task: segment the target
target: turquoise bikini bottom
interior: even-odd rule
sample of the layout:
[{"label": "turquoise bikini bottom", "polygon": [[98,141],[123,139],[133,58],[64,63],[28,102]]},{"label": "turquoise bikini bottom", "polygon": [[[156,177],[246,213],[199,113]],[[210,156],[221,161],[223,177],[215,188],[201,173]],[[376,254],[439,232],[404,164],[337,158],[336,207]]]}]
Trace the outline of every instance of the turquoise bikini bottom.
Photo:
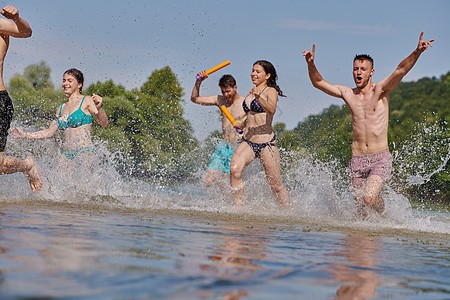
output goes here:
[{"label": "turquoise bikini bottom", "polygon": [[73,149],[63,149],[62,151],[63,153],[66,157],[67,158],[71,160],[75,159],[78,155],[85,153],[91,152],[91,153],[95,152],[95,148],[89,147],[81,147],[83,148]]}]

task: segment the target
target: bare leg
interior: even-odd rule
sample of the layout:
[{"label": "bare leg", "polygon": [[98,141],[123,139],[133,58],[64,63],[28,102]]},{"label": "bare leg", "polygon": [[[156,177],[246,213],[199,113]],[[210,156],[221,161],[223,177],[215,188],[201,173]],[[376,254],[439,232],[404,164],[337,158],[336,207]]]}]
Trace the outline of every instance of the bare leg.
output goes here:
[{"label": "bare leg", "polygon": [[353,198],[354,196],[355,203],[357,207],[358,214],[363,217],[367,217],[367,214],[365,210],[365,206],[363,198],[364,193],[364,189],[366,180],[361,178],[352,178]]},{"label": "bare leg", "polygon": [[384,200],[380,197],[380,193],[383,187],[383,179],[377,175],[372,175],[374,176],[369,176],[366,182],[366,185],[364,193],[364,201],[365,205],[371,208],[380,214],[384,212],[385,207]]},{"label": "bare leg", "polygon": [[235,206],[242,207],[244,196],[244,183],[242,179],[242,174],[244,169],[252,162],[255,157],[255,155],[253,151],[247,143],[244,142],[239,144],[232,157],[230,165],[230,184],[234,200]]},{"label": "bare leg", "polygon": [[220,187],[223,193],[227,192],[226,187],[227,189],[226,180],[229,175],[229,174],[220,171],[215,169],[208,169],[204,180],[205,184],[208,188],[210,188],[214,185],[220,184]]},{"label": "bare leg", "polygon": [[222,173],[221,171],[214,169],[208,169],[205,177],[204,181],[207,187],[210,187],[221,177]]},{"label": "bare leg", "polygon": [[275,146],[267,146],[262,152],[260,156],[269,184],[272,190],[275,194],[279,203],[286,209],[290,209],[290,198],[287,190],[282,181],[280,170],[280,156],[278,148]]},{"label": "bare leg", "polygon": [[21,172],[27,175],[31,188],[33,192],[42,189],[42,181],[40,175],[33,158],[29,157],[24,160],[19,159],[14,157],[5,157],[2,152],[0,155],[0,175]]},{"label": "bare leg", "polygon": [[383,180],[380,176],[374,175],[370,176],[365,180],[361,178],[352,178],[353,193],[358,210],[358,212],[361,216],[366,217],[367,213],[365,210],[366,207],[370,208],[379,213],[382,213],[384,210],[384,200],[379,196],[384,184]]}]

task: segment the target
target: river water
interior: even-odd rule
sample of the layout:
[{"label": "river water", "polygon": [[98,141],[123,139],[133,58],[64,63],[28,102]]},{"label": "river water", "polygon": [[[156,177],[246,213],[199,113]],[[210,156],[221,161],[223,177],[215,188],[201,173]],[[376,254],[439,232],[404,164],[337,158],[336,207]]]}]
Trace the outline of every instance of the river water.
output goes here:
[{"label": "river water", "polygon": [[11,140],[8,147],[17,157],[25,149],[35,156],[44,182],[43,190],[32,194],[22,173],[0,176],[0,299],[450,299],[450,213],[446,211],[433,211],[422,208],[412,208],[407,198],[387,185],[383,195],[386,202],[386,212],[383,216],[371,214],[365,221],[358,217],[348,186],[341,184],[344,180],[329,170],[333,167],[283,155],[289,160],[282,162],[284,180],[291,196],[292,208],[289,212],[278,207],[265,181],[261,165],[256,161],[245,170],[246,198],[243,209],[234,208],[227,186],[208,189],[202,185],[202,171],[193,182],[174,185],[149,183],[117,174],[107,151],[97,146],[98,163],[89,170],[83,168],[70,172],[55,167],[59,150],[52,142],[39,142],[39,148]]},{"label": "river water", "polygon": [[246,175],[248,197],[242,210],[235,209],[226,191],[205,189],[200,183],[175,187],[156,186],[135,180],[125,180],[112,172],[64,176],[43,163],[44,190],[35,194],[29,191],[24,176],[16,174],[1,177],[0,202],[0,299],[372,299],[450,299],[449,213],[412,208],[404,197],[391,191],[392,196],[386,196],[387,212],[385,216],[371,216],[366,220],[358,219],[350,195],[335,193],[322,183],[314,182],[309,186],[323,186],[313,191],[307,184],[290,188],[292,211],[285,211],[275,205],[257,164]]}]

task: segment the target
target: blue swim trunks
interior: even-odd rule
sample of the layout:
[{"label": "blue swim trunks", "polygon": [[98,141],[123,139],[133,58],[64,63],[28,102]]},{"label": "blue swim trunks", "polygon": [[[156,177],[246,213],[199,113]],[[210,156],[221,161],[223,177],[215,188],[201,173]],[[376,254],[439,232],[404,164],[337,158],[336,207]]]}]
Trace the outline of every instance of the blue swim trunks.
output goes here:
[{"label": "blue swim trunks", "polygon": [[217,147],[210,160],[210,165],[209,163],[208,169],[213,169],[218,170],[225,173],[230,174],[230,165],[231,159],[235,149],[233,148],[229,145],[227,143],[221,142]]}]

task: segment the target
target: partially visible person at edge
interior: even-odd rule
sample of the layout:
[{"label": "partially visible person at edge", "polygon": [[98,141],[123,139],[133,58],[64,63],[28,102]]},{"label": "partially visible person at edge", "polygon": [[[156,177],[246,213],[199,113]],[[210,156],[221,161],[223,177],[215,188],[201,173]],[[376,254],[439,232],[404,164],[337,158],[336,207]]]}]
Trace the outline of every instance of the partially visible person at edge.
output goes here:
[{"label": "partially visible person at edge", "polygon": [[332,84],[324,80],[315,66],[315,44],[313,44],[312,51],[302,51],[308,66],[309,76],[313,86],[334,97],[342,98],[350,110],[352,118],[353,135],[352,150],[352,157],[349,164],[350,175],[353,189],[353,193],[359,214],[363,217],[367,216],[368,208],[382,214],[385,208],[384,200],[379,196],[386,180],[390,177],[392,165],[392,157],[389,151],[388,142],[389,94],[412,68],[420,56],[434,40],[423,41],[423,32],[421,32],[417,48],[405,59],[400,63],[395,71],[388,77],[381,80],[377,83],[372,82],[372,77],[374,73],[374,68],[373,60],[370,56],[365,54],[356,56],[353,61],[353,77],[356,85],[353,89],[346,86]]},{"label": "partially visible person at edge", "polygon": [[239,124],[236,126],[245,129],[242,141],[238,146],[232,157],[230,170],[231,172],[230,180],[231,188],[234,200],[236,206],[242,207],[244,198],[244,183],[242,179],[242,174],[244,170],[255,158],[259,158],[265,171],[268,182],[278,201],[285,209],[290,209],[290,198],[287,190],[282,181],[280,169],[280,154],[275,141],[275,136],[271,126],[276,109],[278,96],[284,96],[276,82],[277,78],[277,74],[274,67],[270,62],[263,60],[259,60],[253,64],[253,68],[251,74],[251,78],[254,86],[243,102],[242,106],[247,115],[246,124]]},{"label": "partially visible person at edge", "polygon": [[101,126],[105,128],[108,126],[108,118],[102,107],[102,97],[97,95],[89,96],[81,95],[84,82],[84,77],[81,71],[74,69],[69,69],[64,73],[62,85],[64,92],[68,97],[67,102],[63,103],[57,108],[55,118],[47,129],[34,132],[25,132],[18,128],[13,128],[12,131],[14,138],[21,139],[44,139],[53,137],[59,128],[64,131],[64,137],[62,153],[58,165],[59,167],[64,166],[69,170],[73,170],[75,160],[85,164],[84,167],[90,167],[90,159],[93,155],[95,149],[91,139],[91,128],[93,118]]},{"label": "partially visible person at edge", "polygon": [[11,36],[17,38],[29,38],[32,34],[32,30],[28,22],[23,19],[19,16],[19,12],[14,6],[8,5],[3,8],[0,13],[7,19],[0,19],[0,175],[10,174],[20,172],[24,173],[28,178],[32,191],[36,191],[42,189],[42,180],[33,158],[29,157],[23,160],[9,156],[4,156],[4,152],[6,147],[7,138],[14,111],[12,102],[6,90],[3,78],[3,70],[5,57],[9,46]]},{"label": "partially visible person at edge", "polygon": [[[199,73],[191,94],[191,101],[197,104],[208,105],[210,106],[214,105],[220,107],[224,105],[235,119],[239,122],[245,122],[246,114],[243,110],[242,105],[244,98],[237,93],[237,87],[236,82],[233,76],[227,74],[221,77],[219,81],[219,86],[223,95],[203,96],[199,96],[200,87],[202,82],[207,78],[204,71]],[[221,110],[223,141],[217,146],[215,151],[212,155],[205,178],[205,184],[209,187],[218,182],[218,180],[226,178],[230,173],[230,165],[231,159],[240,137],[231,123]]]}]

